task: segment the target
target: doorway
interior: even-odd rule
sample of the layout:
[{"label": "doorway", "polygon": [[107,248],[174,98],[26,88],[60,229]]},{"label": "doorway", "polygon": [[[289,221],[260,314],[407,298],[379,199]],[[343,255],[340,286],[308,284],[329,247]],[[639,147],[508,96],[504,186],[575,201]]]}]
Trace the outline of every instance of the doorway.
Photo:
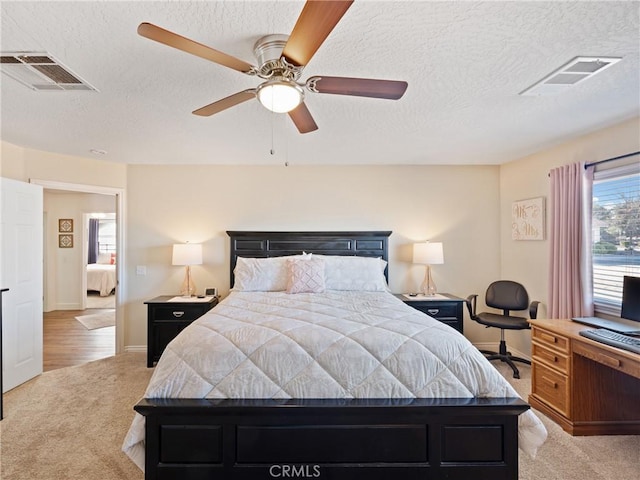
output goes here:
[{"label": "doorway", "polygon": [[[86,235],[82,245],[82,258],[87,260],[83,270],[86,278],[83,280],[81,294],[84,298],[83,307],[87,309],[114,309],[115,314],[115,300],[116,272],[118,253],[116,216],[114,211],[97,211],[90,213],[83,213],[83,231]],[[109,210],[108,203],[101,210]],[[115,210],[115,205],[112,201],[113,210]]]},{"label": "doorway", "polygon": [[[118,254],[115,271],[116,278],[114,291],[115,323],[113,329],[115,333],[114,350],[116,354],[124,350],[123,306],[125,302],[123,274],[126,260],[123,249],[125,234],[124,230],[125,194],[123,189],[90,185],[73,184],[33,179],[29,182],[41,185],[47,191],[51,193],[69,192],[111,196],[114,206],[114,216],[116,232],[115,237],[115,243]],[[71,288],[65,292],[75,291],[75,295],[59,296],[56,290],[61,287],[67,289],[68,285],[63,285],[64,279],[55,278],[53,289],[47,288],[44,297],[44,312],[55,310],[60,317],[72,317],[77,324],[73,310],[78,310],[80,314],[86,307],[86,294],[81,292],[83,288],[86,293],[86,275],[82,275],[78,285]],[[76,256],[83,263],[77,268],[84,268],[87,262],[83,223],[83,217],[79,216],[77,220],[77,237],[72,240],[79,242],[82,253]],[[57,275],[55,266],[47,265],[47,269],[50,278]],[[56,224],[60,218],[49,218],[49,226]],[[62,248],[58,245],[52,248],[56,250]],[[49,232],[59,236],[60,232]],[[59,320],[70,322],[69,318]],[[52,250],[51,246],[46,250]]]}]

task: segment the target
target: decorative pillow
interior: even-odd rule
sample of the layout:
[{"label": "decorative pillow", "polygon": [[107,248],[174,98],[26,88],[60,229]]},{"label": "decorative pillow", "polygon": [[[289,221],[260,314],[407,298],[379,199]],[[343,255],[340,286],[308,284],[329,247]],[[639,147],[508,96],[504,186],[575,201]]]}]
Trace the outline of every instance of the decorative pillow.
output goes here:
[{"label": "decorative pillow", "polygon": [[107,253],[99,253],[97,257],[96,263],[99,264],[111,264],[111,254]]},{"label": "decorative pillow", "polygon": [[287,260],[288,274],[288,279],[286,292],[291,294],[300,293],[321,293],[325,291],[325,261],[321,258],[290,258]]},{"label": "decorative pillow", "polygon": [[116,263],[116,253],[111,253],[110,256],[110,264],[115,265]]},{"label": "decorative pillow", "polygon": [[325,261],[325,289],[330,290],[355,291],[389,291],[389,289],[384,276],[384,272],[387,262],[380,258],[372,257],[340,256],[330,256],[314,255],[314,258],[322,257]]},{"label": "decorative pillow", "polygon": [[238,257],[234,271],[234,291],[285,291],[287,287],[288,272],[286,260],[292,258],[306,258],[302,255],[288,256],[264,258],[252,258]]}]

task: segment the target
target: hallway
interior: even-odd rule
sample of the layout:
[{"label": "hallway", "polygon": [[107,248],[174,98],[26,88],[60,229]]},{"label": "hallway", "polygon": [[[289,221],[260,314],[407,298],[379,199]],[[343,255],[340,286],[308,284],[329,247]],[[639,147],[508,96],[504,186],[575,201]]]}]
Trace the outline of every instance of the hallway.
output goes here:
[{"label": "hallway", "polygon": [[70,366],[79,365],[91,361],[115,355],[115,326],[88,330],[77,320],[75,316],[107,311],[109,309],[88,309],[86,310],[61,310],[44,313],[44,321],[43,342],[44,346],[43,359],[43,371],[48,371]]}]

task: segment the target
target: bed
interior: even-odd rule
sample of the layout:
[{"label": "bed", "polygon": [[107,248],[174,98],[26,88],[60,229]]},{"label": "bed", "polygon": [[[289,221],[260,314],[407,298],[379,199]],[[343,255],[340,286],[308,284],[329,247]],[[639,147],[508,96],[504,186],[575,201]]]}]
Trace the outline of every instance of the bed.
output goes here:
[{"label": "bed", "polygon": [[[174,339],[162,355],[144,397],[135,407],[136,415],[122,448],[145,472],[145,479],[261,479],[282,477],[348,479],[471,479],[512,480],[518,478],[518,447],[533,455],[547,435],[540,421],[493,366],[457,331],[410,307],[391,295],[386,287],[389,232],[230,232],[231,294]],[[282,261],[290,269],[285,292],[280,290]],[[319,287],[312,282],[318,268],[323,268],[325,284]],[[377,270],[383,282],[360,278],[368,270]],[[301,270],[305,274],[304,289],[294,279]]]},{"label": "bed", "polygon": [[86,272],[87,286],[87,291],[96,291],[100,293],[100,296],[107,296],[111,294],[116,285],[116,265],[114,264],[92,263],[94,264],[87,264]]}]

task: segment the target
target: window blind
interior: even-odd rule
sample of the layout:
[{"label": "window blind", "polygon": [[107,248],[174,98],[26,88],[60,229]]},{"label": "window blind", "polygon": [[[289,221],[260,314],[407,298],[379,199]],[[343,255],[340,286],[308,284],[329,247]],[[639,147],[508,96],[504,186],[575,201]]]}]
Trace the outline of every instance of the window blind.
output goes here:
[{"label": "window blind", "polygon": [[592,248],[593,270],[593,294],[596,311],[619,316],[622,297],[622,284],[624,275],[640,276],[640,161],[625,166],[595,170],[592,194]]}]

